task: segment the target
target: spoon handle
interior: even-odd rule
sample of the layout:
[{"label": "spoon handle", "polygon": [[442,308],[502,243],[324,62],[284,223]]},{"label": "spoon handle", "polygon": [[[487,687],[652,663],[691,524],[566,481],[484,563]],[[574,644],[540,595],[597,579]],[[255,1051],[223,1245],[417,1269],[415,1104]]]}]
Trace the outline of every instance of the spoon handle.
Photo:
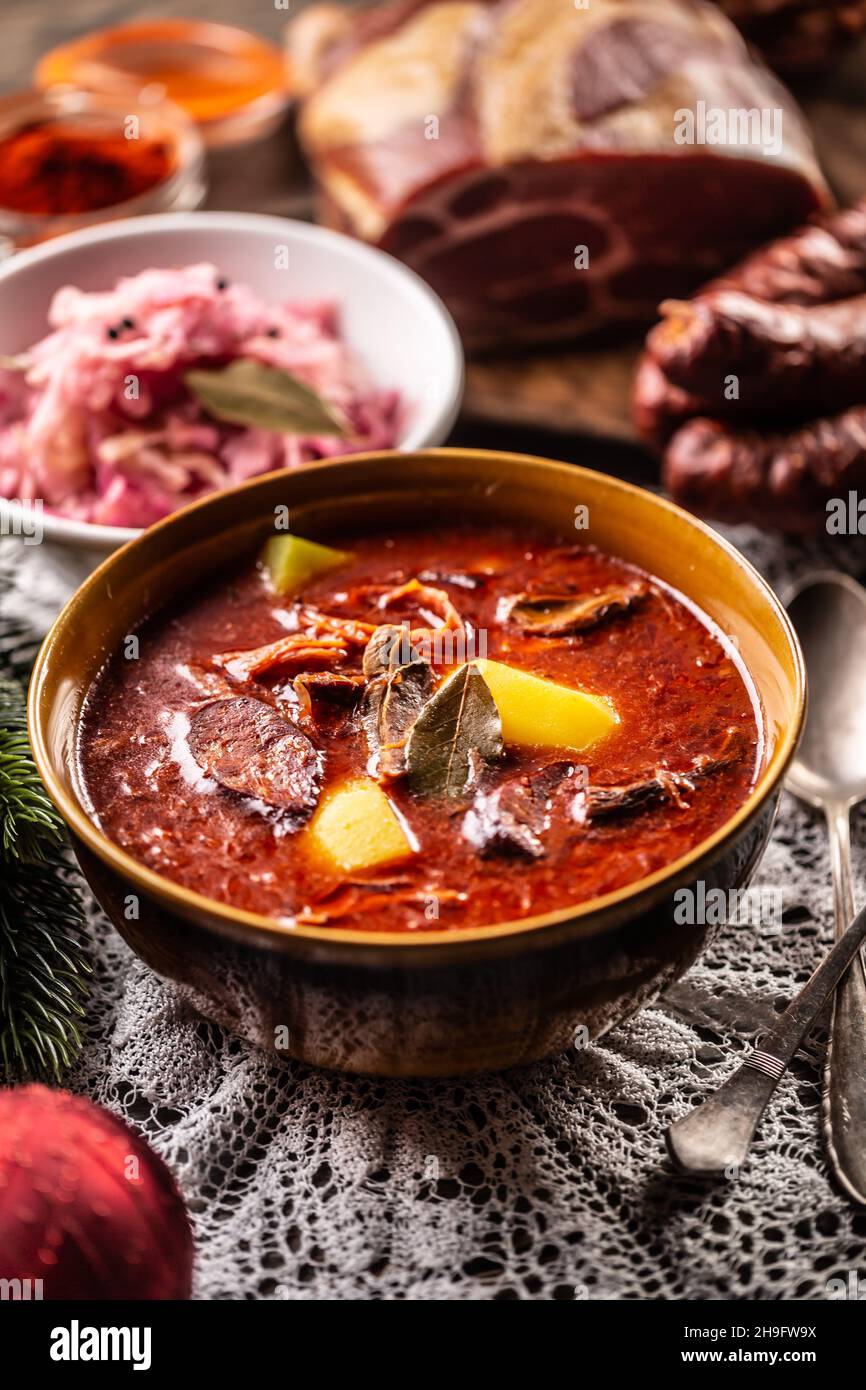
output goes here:
[{"label": "spoon handle", "polygon": [[745,1161],[756,1127],[775,1088],[801,1042],[866,937],[866,907],[857,916],[761,1042],[760,1050],[755,1051],[709,1099],[669,1127],[666,1138],[671,1157],[683,1171],[709,1176],[734,1175]]},{"label": "spoon handle", "polygon": [[[836,990],[824,1072],[823,1125],[827,1154],[838,1180],[847,1193],[857,1201],[866,1204],[866,976],[862,950],[854,958]],[[848,805],[828,804],[825,809],[830,845],[834,898],[836,939],[841,939],[854,913],[854,899],[851,866],[849,812]]]}]

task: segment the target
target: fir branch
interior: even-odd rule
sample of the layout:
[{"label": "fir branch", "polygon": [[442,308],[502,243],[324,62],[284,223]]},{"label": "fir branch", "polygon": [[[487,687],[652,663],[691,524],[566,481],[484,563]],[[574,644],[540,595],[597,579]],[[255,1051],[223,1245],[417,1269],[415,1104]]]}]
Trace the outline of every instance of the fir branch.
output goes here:
[{"label": "fir branch", "polygon": [[0,679],[0,852],[5,860],[15,859],[33,861],[44,859],[48,851],[62,843],[63,836],[61,824],[51,803],[46,795],[31,755],[27,734],[24,700],[20,689],[14,682]]},{"label": "fir branch", "polygon": [[[3,618],[0,624],[0,676],[20,681],[26,685],[33,664],[39,648],[40,642],[31,629],[19,618],[3,613]],[[11,591],[12,586],[8,571],[0,570],[0,607],[5,607],[3,600]]]},{"label": "fir branch", "polygon": [[79,894],[69,881],[62,822],[43,791],[27,740],[24,700],[20,689],[14,681],[0,679],[0,938],[0,1066],[8,1079],[15,1075],[59,1077],[80,1049],[79,1022],[88,990],[84,979],[89,971],[79,935],[84,921]]}]

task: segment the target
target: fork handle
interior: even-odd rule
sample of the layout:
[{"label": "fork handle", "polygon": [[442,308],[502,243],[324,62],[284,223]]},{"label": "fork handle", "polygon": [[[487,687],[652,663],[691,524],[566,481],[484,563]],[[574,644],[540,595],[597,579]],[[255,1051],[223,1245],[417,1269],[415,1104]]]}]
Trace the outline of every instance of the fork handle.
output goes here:
[{"label": "fork handle", "polygon": [[[866,1204],[866,976],[862,950],[853,959],[836,990],[825,1064],[822,1102],[823,1128],[828,1158],[841,1185],[854,1200]],[[830,845],[834,898],[836,939],[841,937],[854,914],[854,899],[851,866],[849,808],[842,804],[828,804],[825,809]]]},{"label": "fork handle", "polygon": [[709,1176],[734,1176],[745,1160],[758,1123],[781,1076],[839,980],[866,937],[866,907],[856,917],[774,1025],[762,1038],[760,1050],[754,1051],[713,1096],[669,1127],[666,1138],[671,1157],[682,1171]]}]

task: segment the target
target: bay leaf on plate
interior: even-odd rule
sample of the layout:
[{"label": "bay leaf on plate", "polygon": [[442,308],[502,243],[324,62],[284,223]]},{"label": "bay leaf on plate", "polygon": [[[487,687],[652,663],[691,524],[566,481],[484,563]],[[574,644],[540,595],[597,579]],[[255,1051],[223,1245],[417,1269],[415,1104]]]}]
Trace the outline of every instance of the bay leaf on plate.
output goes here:
[{"label": "bay leaf on plate", "polygon": [[261,428],[281,433],[343,436],[348,432],[334,410],[317,392],[284,369],[246,358],[239,358],[220,368],[199,368],[188,371],[184,377],[185,385],[204,410],[212,417],[230,423]]},{"label": "bay leaf on plate", "polygon": [[477,666],[471,663],[463,666],[430,698],[415,721],[406,748],[406,767],[410,787],[415,793],[453,797],[462,795],[476,774],[479,763],[490,762],[501,756],[503,748],[501,719],[492,695]]},{"label": "bay leaf on plate", "polygon": [[571,594],[549,593],[530,594],[526,593],[516,595],[509,606],[509,618],[525,632],[541,636],[555,636],[583,632],[628,611],[644,599],[650,591],[647,585],[637,584],[611,587],[598,593]]}]

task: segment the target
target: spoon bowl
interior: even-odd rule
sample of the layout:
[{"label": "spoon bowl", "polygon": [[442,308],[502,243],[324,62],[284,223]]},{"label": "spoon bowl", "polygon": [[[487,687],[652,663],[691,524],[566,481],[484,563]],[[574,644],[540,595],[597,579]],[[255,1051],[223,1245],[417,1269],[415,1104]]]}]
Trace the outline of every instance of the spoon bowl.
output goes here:
[{"label": "spoon bowl", "polygon": [[789,790],[812,806],[823,808],[829,801],[850,806],[866,797],[866,590],[846,575],[834,572],[817,572],[801,581],[787,605],[803,649],[809,682],[809,702],[804,733],[785,782]]}]

